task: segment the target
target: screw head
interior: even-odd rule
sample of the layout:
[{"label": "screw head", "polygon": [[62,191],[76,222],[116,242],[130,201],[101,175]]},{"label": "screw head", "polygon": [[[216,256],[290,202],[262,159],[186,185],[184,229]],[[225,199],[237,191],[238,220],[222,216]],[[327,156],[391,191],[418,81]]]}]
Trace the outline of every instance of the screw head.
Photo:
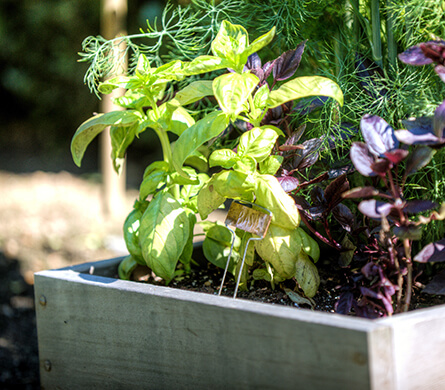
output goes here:
[{"label": "screw head", "polygon": [[52,365],[50,361],[51,360],[45,360],[44,363],[44,367],[45,371],[49,372],[51,369]]},{"label": "screw head", "polygon": [[39,299],[39,302],[41,306],[46,306],[47,302],[46,297],[43,295],[41,295]]}]

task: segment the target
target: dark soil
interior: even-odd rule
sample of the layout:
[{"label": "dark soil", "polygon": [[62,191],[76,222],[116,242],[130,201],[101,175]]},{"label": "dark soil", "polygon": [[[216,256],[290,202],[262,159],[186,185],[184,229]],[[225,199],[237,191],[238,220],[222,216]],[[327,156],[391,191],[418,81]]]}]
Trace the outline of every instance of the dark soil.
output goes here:
[{"label": "dark soil", "polygon": [[39,366],[36,325],[34,306],[33,286],[28,284],[21,273],[18,260],[8,259],[0,252],[0,389],[39,389]]}]

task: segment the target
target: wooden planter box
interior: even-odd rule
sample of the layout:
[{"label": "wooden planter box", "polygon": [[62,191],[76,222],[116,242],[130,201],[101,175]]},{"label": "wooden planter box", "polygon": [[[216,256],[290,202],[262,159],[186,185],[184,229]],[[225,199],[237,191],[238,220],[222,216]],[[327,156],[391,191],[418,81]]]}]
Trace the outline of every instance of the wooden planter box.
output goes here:
[{"label": "wooden planter box", "polygon": [[259,303],[113,279],[120,258],[55,270],[35,273],[35,292],[42,389],[235,389],[336,389],[347,390],[370,389],[380,390],[391,389],[445,389],[445,306],[397,315],[388,319],[369,320]]}]

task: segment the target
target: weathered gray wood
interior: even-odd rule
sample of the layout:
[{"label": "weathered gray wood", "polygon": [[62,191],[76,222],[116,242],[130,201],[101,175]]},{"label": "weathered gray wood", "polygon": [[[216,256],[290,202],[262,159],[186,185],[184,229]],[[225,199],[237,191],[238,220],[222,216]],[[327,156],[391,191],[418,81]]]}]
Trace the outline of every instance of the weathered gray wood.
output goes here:
[{"label": "weathered gray wood", "polygon": [[[205,389],[423,389],[445,388],[443,371],[445,334],[444,327],[444,308],[439,309],[442,315],[437,318],[431,310],[374,321],[258,303],[113,279],[97,275],[113,275],[120,260],[110,260],[60,270],[39,272],[35,276],[35,286],[42,387],[46,388],[75,389],[84,388]],[[441,351],[432,352],[437,361],[431,367],[427,356],[435,346],[438,337]],[[429,334],[429,323],[434,325],[436,336]],[[42,296],[46,297],[46,306],[39,303]],[[429,388],[430,379],[438,386]]]},{"label": "weathered gray wood", "polygon": [[389,325],[392,329],[392,346],[394,353],[395,371],[394,375],[397,380],[397,390],[445,390],[445,306],[441,305],[435,308],[423,309],[381,320],[380,323]]}]

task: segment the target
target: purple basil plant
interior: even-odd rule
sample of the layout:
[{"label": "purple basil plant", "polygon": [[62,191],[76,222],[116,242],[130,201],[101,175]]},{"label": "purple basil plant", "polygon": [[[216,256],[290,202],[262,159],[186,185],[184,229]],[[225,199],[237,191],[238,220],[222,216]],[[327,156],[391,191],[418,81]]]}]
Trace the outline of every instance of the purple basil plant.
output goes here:
[{"label": "purple basil plant", "polygon": [[[428,200],[405,200],[404,192],[407,177],[427,165],[435,153],[433,149],[423,143],[410,152],[407,147],[399,145],[404,138],[398,136],[402,130],[396,131],[383,119],[374,115],[366,115],[362,118],[360,126],[364,142],[354,142],[351,148],[350,157],[357,171],[364,176],[371,178],[373,185],[351,189],[343,194],[343,198],[363,198],[357,207],[367,219],[371,232],[368,242],[363,251],[369,256],[370,260],[361,270],[361,274],[352,278],[352,282],[343,292],[337,305],[338,312],[346,313],[353,308],[358,314],[370,317],[392,314],[394,305],[396,312],[408,310],[413,286],[413,261],[424,262],[432,262],[445,261],[445,240],[430,244],[414,257],[412,253],[413,241],[421,239],[421,226],[435,219],[445,219],[445,203],[438,212],[434,211],[427,217],[420,215],[414,220],[411,216],[429,211],[438,205]],[[361,298],[356,299],[353,293],[354,289],[361,294]],[[378,224],[373,228],[373,221]]]}]

